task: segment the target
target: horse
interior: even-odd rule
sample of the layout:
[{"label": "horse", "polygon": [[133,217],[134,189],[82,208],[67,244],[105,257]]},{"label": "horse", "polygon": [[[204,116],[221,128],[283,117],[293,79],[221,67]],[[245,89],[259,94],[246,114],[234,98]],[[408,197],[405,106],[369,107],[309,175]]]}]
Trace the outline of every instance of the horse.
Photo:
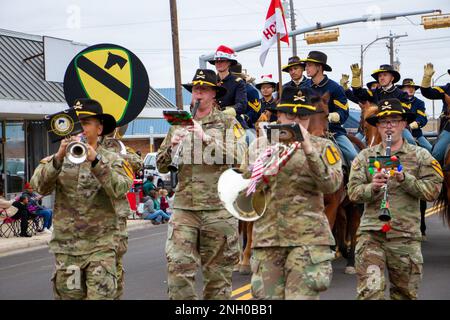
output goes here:
[{"label": "horse", "polygon": [[[441,192],[435,204],[440,207],[440,214],[444,223],[450,226],[450,204],[449,206],[450,200],[450,152],[448,148],[445,154],[442,168],[443,170],[444,180]],[[450,114],[449,110],[446,110],[445,114],[445,118],[441,121],[439,134],[443,129],[449,122]],[[447,106],[450,106],[450,96],[444,93],[444,98]]]},{"label": "horse", "polygon": [[[354,253],[356,245],[356,232],[359,226],[360,218],[362,214],[360,206],[350,201],[346,192],[346,187],[348,180],[349,172],[349,168],[344,166],[344,179],[341,185],[337,191],[331,194],[325,194],[324,198],[325,214],[329,222],[330,227],[333,232],[338,250],[347,261],[345,273],[350,274],[355,274],[354,261]],[[328,118],[329,110],[328,106],[329,94],[327,93],[312,100],[320,113],[310,116],[310,120],[308,132],[313,135],[325,138],[331,137],[328,131]],[[357,138],[349,135],[349,138],[358,148],[362,149],[366,146]]]}]

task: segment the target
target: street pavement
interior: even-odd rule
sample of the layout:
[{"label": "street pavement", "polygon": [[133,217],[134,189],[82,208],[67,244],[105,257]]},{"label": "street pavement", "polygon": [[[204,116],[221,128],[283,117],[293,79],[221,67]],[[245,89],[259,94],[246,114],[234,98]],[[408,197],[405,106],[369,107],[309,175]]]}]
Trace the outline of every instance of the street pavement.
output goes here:
[{"label": "street pavement", "polygon": [[[167,225],[151,226],[144,229],[130,231],[129,249],[124,259],[126,272],[125,279],[125,293],[123,298],[136,300],[145,299],[167,299],[167,277],[164,250],[167,229]],[[52,290],[50,281],[54,262],[53,255],[49,253],[47,248],[41,248],[36,250],[0,257],[0,299],[53,299]],[[442,224],[441,220],[437,215],[432,215],[427,218],[427,232],[428,240],[423,243],[424,267],[424,275],[419,294],[419,299],[450,299],[450,245],[450,230]],[[345,262],[342,258],[333,261],[334,273],[331,288],[320,297],[324,300],[353,300],[356,293],[356,276],[344,274]],[[246,300],[251,298],[249,282],[251,277],[233,273],[233,299]],[[197,276],[197,285],[198,292],[201,298],[201,277]]]}]

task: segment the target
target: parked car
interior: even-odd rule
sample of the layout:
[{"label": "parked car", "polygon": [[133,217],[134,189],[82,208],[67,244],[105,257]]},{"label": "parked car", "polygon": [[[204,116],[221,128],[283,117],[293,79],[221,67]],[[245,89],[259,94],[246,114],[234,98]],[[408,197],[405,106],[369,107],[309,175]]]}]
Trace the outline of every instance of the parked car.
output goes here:
[{"label": "parked car", "polygon": [[152,181],[155,186],[160,187],[169,188],[170,186],[170,173],[162,174],[158,171],[156,164],[156,157],[157,153],[153,153],[147,153],[147,154],[144,159],[144,181],[146,181],[148,176],[153,176],[153,180]]}]

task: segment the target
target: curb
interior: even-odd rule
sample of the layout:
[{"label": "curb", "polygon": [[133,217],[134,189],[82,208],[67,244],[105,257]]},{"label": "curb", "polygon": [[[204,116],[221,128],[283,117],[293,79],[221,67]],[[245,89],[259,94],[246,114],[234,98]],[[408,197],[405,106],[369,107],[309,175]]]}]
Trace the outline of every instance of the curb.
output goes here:
[{"label": "curb", "polygon": [[[15,243],[11,243],[10,245],[6,246],[0,246],[0,257],[31,251],[47,248],[50,240],[50,235],[42,239],[36,239],[33,241],[22,241],[24,242],[19,241]],[[150,221],[146,222],[142,221],[142,223],[135,223],[127,227],[127,232],[144,229],[154,226]],[[137,221],[135,220],[129,220],[132,221]]]}]

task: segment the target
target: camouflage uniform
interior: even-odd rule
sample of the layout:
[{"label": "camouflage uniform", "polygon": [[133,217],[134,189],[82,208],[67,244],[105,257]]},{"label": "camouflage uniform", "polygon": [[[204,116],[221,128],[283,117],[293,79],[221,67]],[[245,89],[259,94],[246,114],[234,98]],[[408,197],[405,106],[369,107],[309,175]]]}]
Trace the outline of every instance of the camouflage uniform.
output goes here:
[{"label": "camouflage uniform", "polygon": [[131,180],[124,171],[124,160],[99,145],[96,151],[103,157],[93,169],[89,161],[75,166],[65,158],[59,165],[53,155],[43,159],[35,171],[31,180],[31,184],[41,195],[47,195],[56,190],[56,195],[54,213],[54,231],[49,245],[56,258],[56,270],[52,278],[56,299],[113,299],[116,294],[117,284],[116,255],[118,248],[116,236],[119,230],[118,215],[114,207],[115,201],[122,198],[131,186]]},{"label": "camouflage uniform", "polygon": [[[174,204],[174,211],[169,222],[166,246],[166,255],[168,263],[168,293],[170,299],[196,299],[197,295],[194,289],[195,277],[199,263],[202,267],[204,285],[203,294],[203,299],[231,299],[231,279],[233,266],[238,262],[238,247],[237,220],[225,210],[218,196],[217,183],[222,172],[230,167],[225,160],[241,162],[246,153],[245,132],[234,117],[228,116],[213,108],[210,114],[199,121],[206,133],[215,138],[209,143],[203,142],[189,134],[183,140],[183,149],[182,162],[179,166],[179,177]],[[160,147],[157,160],[158,170],[162,173],[168,172],[168,166],[172,160],[171,139],[178,126],[172,126],[168,134]],[[215,157],[214,162],[202,158],[202,152],[206,154],[211,154]],[[226,134],[228,139],[223,143]]]},{"label": "camouflage uniform", "polygon": [[[324,204],[323,195],[337,191],[343,180],[340,157],[336,147],[331,141],[317,137],[311,135],[310,139],[315,151],[309,155],[305,155],[302,149],[295,151],[292,157],[276,176],[270,177],[268,184],[264,187],[269,197],[267,209],[263,216],[253,223],[253,252],[251,260],[252,275],[251,284],[251,291],[254,298],[261,299],[318,299],[320,292],[325,290],[329,287],[332,276],[332,262],[334,255],[329,246],[335,244],[328,220],[324,212]],[[262,137],[256,141],[264,146],[266,138]],[[259,148],[256,144],[251,147]],[[246,176],[251,175],[247,171]]]},{"label": "camouflage uniform", "polygon": [[375,194],[372,190],[372,176],[369,172],[368,162],[369,156],[380,156],[385,155],[385,149],[382,144],[363,150],[353,162],[348,185],[348,192],[351,201],[365,203],[365,209],[358,232],[358,240],[356,248],[356,269],[358,277],[357,299],[384,299],[385,285],[384,272],[386,264],[391,284],[390,289],[390,299],[417,299],[418,287],[421,280],[423,260],[421,252],[420,209],[419,200],[434,201],[437,197],[441,189],[443,179],[440,165],[425,149],[408,143],[404,140],[401,149],[391,153],[400,159],[405,177],[405,181],[399,182],[394,178],[390,178],[388,183],[389,207],[392,219],[390,222],[391,230],[385,233],[380,231],[385,222],[378,220],[380,205],[383,195],[383,190]]},{"label": "camouflage uniform", "polygon": [[[117,264],[116,268],[117,272],[117,288],[116,299],[120,299],[123,294],[124,284],[124,278],[123,257],[127,251],[128,247],[127,219],[131,212],[130,206],[128,200],[125,195],[120,199],[113,202],[119,219],[119,231],[117,235],[118,248],[117,255]],[[120,154],[121,150],[118,150],[117,145],[113,140],[117,140],[112,138],[104,138],[102,141],[102,145],[108,150],[117,154],[125,160],[125,167],[128,175],[133,179],[133,173],[135,173],[143,167],[143,161],[140,156],[133,152],[132,148],[126,147],[126,155]]]}]

